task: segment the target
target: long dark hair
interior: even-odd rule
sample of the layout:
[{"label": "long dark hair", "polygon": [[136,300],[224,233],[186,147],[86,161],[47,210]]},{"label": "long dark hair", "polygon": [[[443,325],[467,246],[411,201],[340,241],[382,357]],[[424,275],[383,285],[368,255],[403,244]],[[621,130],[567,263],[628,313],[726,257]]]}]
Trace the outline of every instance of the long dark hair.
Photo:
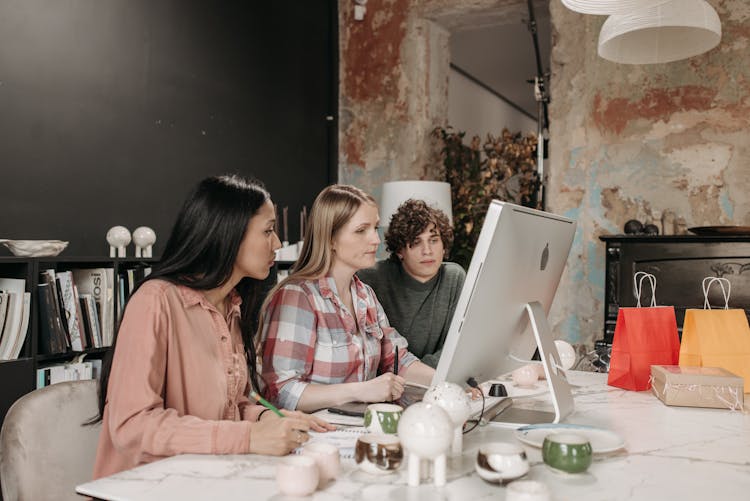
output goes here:
[{"label": "long dark hair", "polygon": [[[226,175],[207,178],[200,182],[188,197],[178,215],[159,263],[154,266],[152,272],[134,291],[147,280],[160,279],[199,290],[206,290],[220,287],[230,279],[236,259],[250,219],[271,196],[258,181],[245,179],[236,175]],[[262,281],[245,277],[234,287],[242,299],[240,325],[247,360],[250,370],[250,381],[255,390],[259,391],[255,348],[253,342],[256,307]],[[107,399],[108,382],[117,342],[117,337],[105,356],[99,386],[99,415],[90,421],[94,423],[101,421]]]}]

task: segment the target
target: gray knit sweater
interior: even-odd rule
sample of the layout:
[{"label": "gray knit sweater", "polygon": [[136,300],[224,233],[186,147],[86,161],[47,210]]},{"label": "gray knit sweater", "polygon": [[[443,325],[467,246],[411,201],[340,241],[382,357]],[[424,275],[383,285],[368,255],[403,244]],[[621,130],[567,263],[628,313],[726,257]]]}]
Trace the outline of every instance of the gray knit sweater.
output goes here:
[{"label": "gray knit sweater", "polygon": [[389,260],[377,262],[375,267],[359,271],[357,274],[362,281],[372,287],[387,316],[390,324],[409,341],[409,351],[418,357],[426,364],[436,368],[465,278],[465,272],[461,266],[455,263],[444,262],[437,275],[425,283],[419,282],[406,273],[400,263]]}]

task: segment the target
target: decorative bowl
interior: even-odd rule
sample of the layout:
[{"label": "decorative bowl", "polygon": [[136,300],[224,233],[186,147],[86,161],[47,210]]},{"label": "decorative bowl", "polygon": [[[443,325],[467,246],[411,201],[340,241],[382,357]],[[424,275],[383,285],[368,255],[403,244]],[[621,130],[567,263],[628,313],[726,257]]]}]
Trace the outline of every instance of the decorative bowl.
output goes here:
[{"label": "decorative bowl", "polygon": [[56,256],[62,252],[68,245],[68,241],[52,240],[16,240],[0,239],[0,243],[4,244],[14,256],[31,257],[37,257]]}]

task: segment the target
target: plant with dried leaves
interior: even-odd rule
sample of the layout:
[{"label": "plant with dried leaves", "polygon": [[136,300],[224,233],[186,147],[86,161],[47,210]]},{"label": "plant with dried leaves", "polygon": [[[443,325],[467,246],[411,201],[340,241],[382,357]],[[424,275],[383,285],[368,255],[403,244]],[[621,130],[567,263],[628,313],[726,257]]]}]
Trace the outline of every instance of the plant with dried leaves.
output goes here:
[{"label": "plant with dried leaves", "polygon": [[536,158],[537,138],[535,134],[512,133],[506,128],[496,137],[488,133],[483,145],[479,136],[474,136],[469,144],[464,144],[465,133],[446,128],[438,127],[433,133],[442,143],[442,155],[445,172],[445,180],[451,184],[455,238],[450,259],[468,268],[490,201],[494,199],[510,202],[529,207],[538,207],[539,180],[536,170]]}]

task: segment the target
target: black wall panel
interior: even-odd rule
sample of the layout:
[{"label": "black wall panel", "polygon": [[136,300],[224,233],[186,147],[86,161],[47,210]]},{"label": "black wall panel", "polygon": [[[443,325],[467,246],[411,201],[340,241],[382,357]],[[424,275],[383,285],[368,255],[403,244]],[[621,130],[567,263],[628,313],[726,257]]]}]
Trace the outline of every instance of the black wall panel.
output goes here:
[{"label": "black wall panel", "polygon": [[116,223],[132,230],[141,225],[153,226],[158,238],[155,253],[159,255],[177,211],[189,188],[205,176],[229,172],[255,176],[265,182],[278,206],[290,206],[291,241],[298,238],[298,211],[304,203],[309,207],[318,190],[335,180],[335,119],[337,104],[337,33],[335,0],[228,1],[182,0],[0,0],[0,238],[30,238],[70,240],[64,255],[101,255],[109,252],[104,233]]}]

